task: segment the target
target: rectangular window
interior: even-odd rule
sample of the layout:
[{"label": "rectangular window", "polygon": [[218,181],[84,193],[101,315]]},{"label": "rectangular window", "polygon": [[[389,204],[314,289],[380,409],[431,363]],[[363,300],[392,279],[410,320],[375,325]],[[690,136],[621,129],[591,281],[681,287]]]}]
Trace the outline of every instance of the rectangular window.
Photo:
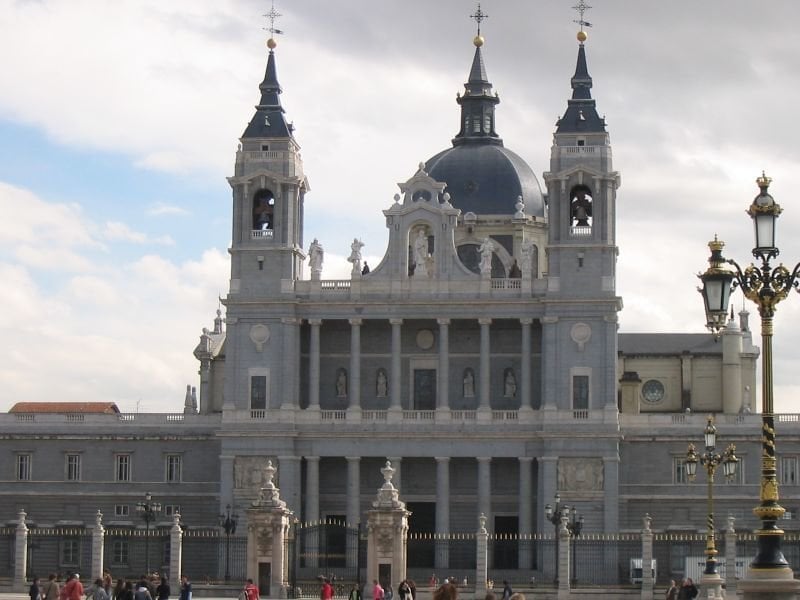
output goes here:
[{"label": "rectangular window", "polygon": [[266,376],[262,375],[257,375],[255,376],[251,376],[251,410],[266,410]]},{"label": "rectangular window", "polygon": [[116,517],[126,517],[130,515],[129,509],[129,505],[115,505],[114,509],[114,513]]},{"label": "rectangular window", "polygon": [[164,515],[171,517],[176,514],[180,514],[180,505],[172,504],[167,504],[163,506],[164,510]]},{"label": "rectangular window", "polygon": [[66,454],[66,481],[80,481],[81,477],[81,454]]},{"label": "rectangular window", "polygon": [[589,375],[573,375],[573,402],[572,406],[573,410],[589,410]]},{"label": "rectangular window", "polygon": [[176,483],[181,481],[182,471],[182,455],[166,455],[166,482]]},{"label": "rectangular window", "polygon": [[113,540],[111,558],[112,565],[119,566],[127,566],[129,559],[129,548],[127,540],[119,539]]},{"label": "rectangular window", "polygon": [[61,566],[78,566],[79,564],[80,550],[80,544],[78,539],[74,538],[64,538],[61,543]]},{"label": "rectangular window", "polygon": [[688,483],[688,476],[686,470],[685,463],[685,459],[682,457],[674,457],[673,460],[673,483],[678,484],[684,484]]},{"label": "rectangular window", "polygon": [[31,476],[32,456],[29,454],[18,454],[16,457],[16,479],[19,481],[27,481],[31,480]]},{"label": "rectangular window", "polygon": [[780,467],[779,472],[780,480],[780,484],[787,485],[797,485],[797,456],[782,456],[780,459]]},{"label": "rectangular window", "polygon": [[115,481],[120,482],[127,482],[131,481],[131,454],[115,454]]}]

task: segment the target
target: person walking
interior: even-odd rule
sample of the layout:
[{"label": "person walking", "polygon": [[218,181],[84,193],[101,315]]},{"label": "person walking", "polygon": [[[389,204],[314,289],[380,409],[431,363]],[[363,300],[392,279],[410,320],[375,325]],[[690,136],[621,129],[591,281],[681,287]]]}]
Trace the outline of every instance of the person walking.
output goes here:
[{"label": "person walking", "polygon": [[55,573],[51,573],[48,577],[48,581],[42,588],[42,592],[41,596],[42,600],[58,600],[60,592],[60,587],[57,581],[57,576]]},{"label": "person walking", "polygon": [[84,590],[82,583],[80,581],[80,577],[79,573],[73,573],[68,579],[64,586],[63,593],[65,600],[83,600]]},{"label": "person walking", "polygon": [[248,578],[246,583],[244,587],[245,600],[259,600],[259,591],[257,586],[256,586],[251,578]]},{"label": "person walking", "polygon": [[321,600],[333,600],[334,590],[329,578],[325,577],[323,580],[323,584],[321,589],[320,596]]},{"label": "person walking", "polygon": [[513,591],[510,585],[507,580],[503,580],[503,585],[502,600],[510,600],[511,596],[513,595]]},{"label": "person walking", "polygon": [[92,600],[110,600],[109,596],[105,589],[103,579],[99,578],[86,590],[86,596]]},{"label": "person walking", "polygon": [[697,597],[698,593],[699,593],[697,588],[691,578],[685,578],[682,583],[677,596],[678,600],[692,600]]},{"label": "person walking", "polygon": [[676,580],[670,580],[669,585],[665,593],[665,600],[678,600],[679,589],[675,581]]},{"label": "person walking", "polygon": [[384,591],[376,578],[373,582],[373,600],[384,600]]},{"label": "person walking", "polygon": [[39,578],[34,575],[31,585],[29,589],[29,594],[30,600],[41,600],[41,591],[39,583]]},{"label": "person walking", "polygon": [[187,576],[184,574],[181,575],[181,579],[180,596],[179,600],[192,600],[192,586]]},{"label": "person walking", "polygon": [[171,590],[170,586],[166,577],[162,576],[160,580],[160,584],[156,587],[156,593],[158,600],[169,600]]},{"label": "person walking", "polygon": [[362,600],[362,597],[358,584],[354,584],[349,594],[348,599],[349,600]]}]

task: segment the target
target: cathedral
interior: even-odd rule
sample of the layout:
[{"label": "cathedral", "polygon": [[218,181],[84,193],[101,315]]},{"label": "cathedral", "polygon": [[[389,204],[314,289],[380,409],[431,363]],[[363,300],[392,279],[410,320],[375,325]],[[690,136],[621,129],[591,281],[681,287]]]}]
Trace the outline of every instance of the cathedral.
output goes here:
[{"label": "cathedral", "polygon": [[[115,408],[21,403],[0,418],[4,522],[11,522],[22,507],[37,525],[89,525],[99,508],[114,525],[137,527],[132,508],[146,488],[189,525],[215,525],[227,505],[242,514],[258,494],[267,460],[275,464],[281,496],[300,522],[335,520],[354,525],[364,522],[388,458],[395,470],[393,482],[411,512],[411,533],[475,532],[482,513],[492,534],[527,535],[552,531],[546,508],[558,497],[583,517],[585,532],[612,533],[638,530],[649,512],[655,530],[702,531],[705,526],[704,485],[687,483],[683,465],[689,441],[700,441],[707,416],[713,413],[721,438],[736,442],[742,465],[734,481],[719,492],[718,513],[736,515],[742,528],[756,525],[751,510],[758,495],[760,427],[755,393],[757,355],[746,312],[732,318],[718,341],[711,334],[627,334],[617,331],[623,300],[616,292],[618,194],[622,177],[613,164],[610,126],[597,110],[585,31],[579,31],[574,74],[563,74],[571,87],[553,133],[548,171],[537,176],[523,158],[504,145],[502,109],[484,61],[484,38],[478,34],[464,54],[466,81],[451,115],[455,136],[414,169],[379,216],[390,235],[383,259],[370,269],[364,263],[359,238],[352,240],[349,278],[326,279],[323,242],[304,231],[305,195],[311,192],[295,133],[282,108],[276,43],[271,39],[256,111],[242,133],[232,172],[232,233],[230,286],[211,329],[204,329],[194,353],[199,363],[198,391],[188,390],[184,414],[120,414]],[[800,429],[795,418],[782,421],[779,475],[790,520],[796,500]]]}]

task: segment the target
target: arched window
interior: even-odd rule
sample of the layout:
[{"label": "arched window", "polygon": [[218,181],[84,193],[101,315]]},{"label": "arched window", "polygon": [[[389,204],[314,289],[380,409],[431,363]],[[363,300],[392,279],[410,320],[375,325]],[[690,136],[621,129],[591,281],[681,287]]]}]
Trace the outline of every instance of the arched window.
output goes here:
[{"label": "arched window", "polygon": [[274,223],[274,206],[275,202],[274,195],[269,189],[263,189],[256,192],[253,198],[252,220],[253,224],[253,230],[272,230]]},{"label": "arched window", "polygon": [[583,232],[590,233],[593,219],[593,202],[590,189],[584,185],[578,185],[572,189],[570,197],[570,225],[573,229],[573,233]]}]

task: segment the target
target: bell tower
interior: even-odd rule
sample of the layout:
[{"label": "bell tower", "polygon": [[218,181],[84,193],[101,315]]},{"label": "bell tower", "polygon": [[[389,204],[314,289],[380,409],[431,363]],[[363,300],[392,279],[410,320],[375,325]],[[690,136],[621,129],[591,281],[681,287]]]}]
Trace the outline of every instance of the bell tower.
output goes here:
[{"label": "bell tower", "polygon": [[250,298],[279,293],[282,280],[295,280],[301,277],[303,260],[303,198],[309,188],[303,170],[300,148],[293,135],[294,127],[286,119],[280,100],[281,88],[277,78],[275,51],[277,43],[271,37],[267,43],[269,51],[265,76],[259,87],[261,94],[255,113],[242,135],[236,156],[234,176],[228,179],[233,191],[233,215],[230,294]]}]

